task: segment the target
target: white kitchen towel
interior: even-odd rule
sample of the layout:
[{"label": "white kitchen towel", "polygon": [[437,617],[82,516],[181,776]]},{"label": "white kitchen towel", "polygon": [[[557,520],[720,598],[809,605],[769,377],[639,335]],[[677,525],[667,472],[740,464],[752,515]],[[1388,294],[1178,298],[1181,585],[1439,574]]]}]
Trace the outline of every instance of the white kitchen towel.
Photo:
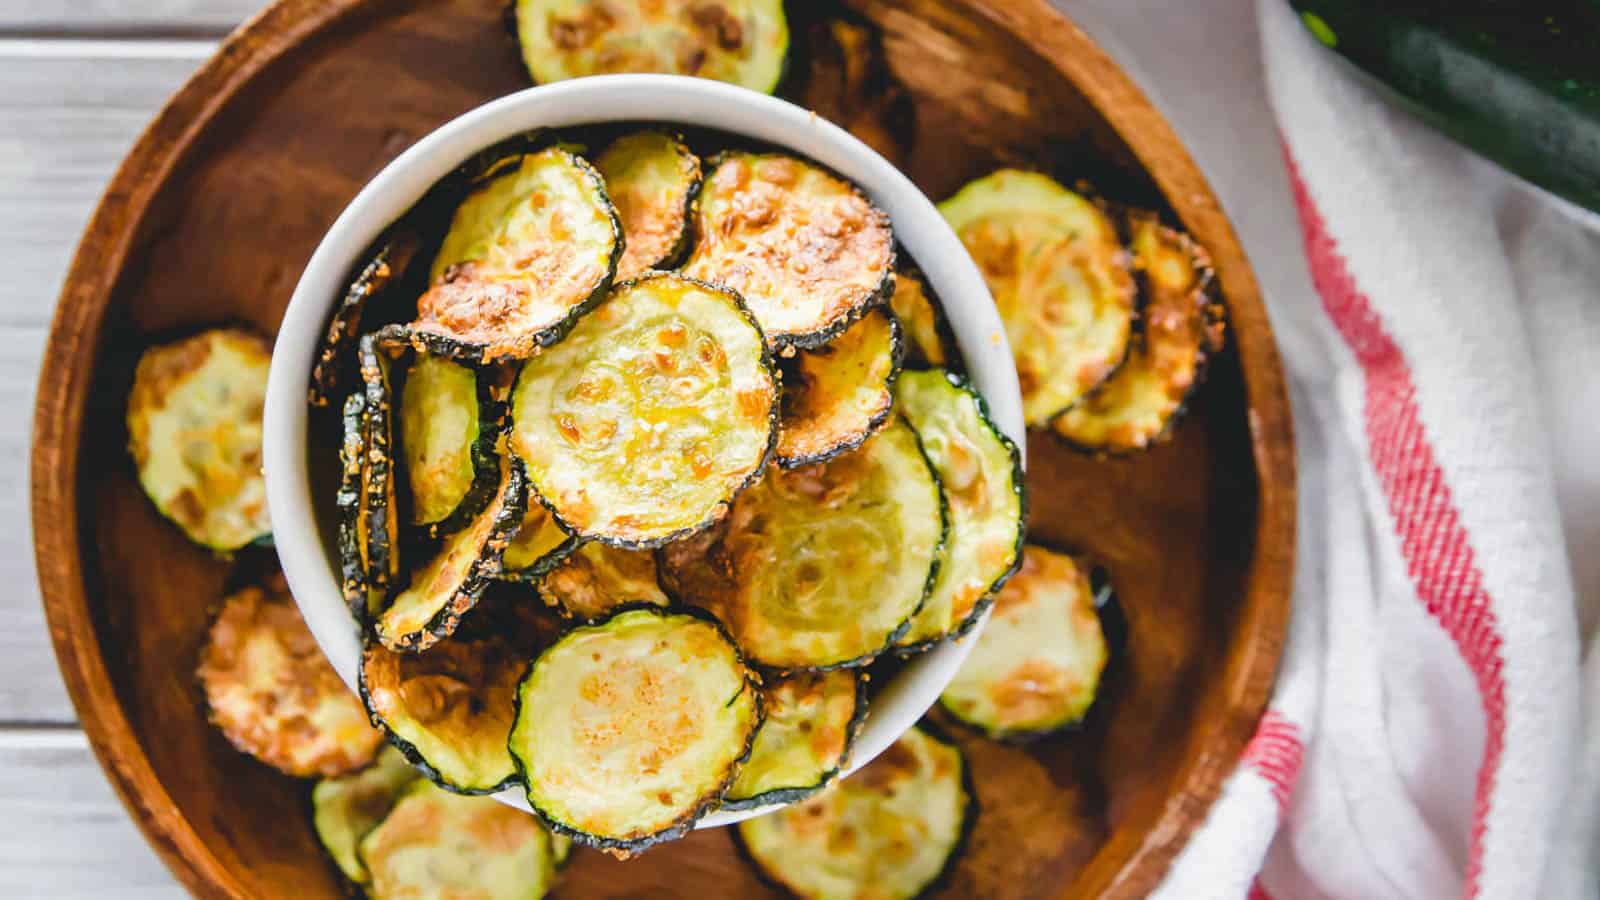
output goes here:
[{"label": "white kitchen towel", "polygon": [[1600,698],[1600,661],[1590,655],[1585,706],[1580,707],[1580,635],[1594,632],[1600,594],[1600,241],[1582,222],[1397,110],[1349,67],[1311,40],[1283,0],[1219,0],[1204,9],[1148,0],[1083,0],[1060,3],[1129,68],[1184,138],[1236,225],[1261,282],[1290,376],[1302,483],[1295,609],[1275,695],[1241,766],[1157,893],[1169,898],[1595,898],[1596,819],[1600,816],[1600,734],[1588,712]]}]

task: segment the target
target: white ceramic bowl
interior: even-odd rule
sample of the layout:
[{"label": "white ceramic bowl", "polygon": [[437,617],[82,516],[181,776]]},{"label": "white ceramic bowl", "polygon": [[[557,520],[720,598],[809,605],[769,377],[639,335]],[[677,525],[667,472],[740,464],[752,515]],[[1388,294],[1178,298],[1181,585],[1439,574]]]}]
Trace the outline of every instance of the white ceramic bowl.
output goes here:
[{"label": "white ceramic bowl", "polygon": [[[1024,435],[1019,389],[1003,328],[982,277],[957,238],[925,195],[880,155],[842,129],[787,101],[709,80],[659,75],[617,75],[581,79],[523,90],[470,111],[429,134],[385,167],[351,202],[324,237],[301,276],[276,338],[265,406],[264,459],[267,491],[276,547],[295,598],[317,641],[345,682],[355,689],[361,648],[358,631],[341,598],[336,572],[314,514],[307,467],[308,376],[324,323],[359,254],[440,179],[474,153],[512,135],[541,127],[566,127],[618,121],[644,121],[713,128],[787,148],[826,165],[856,183],[891,217],[895,233],[945,306],[973,382],[984,395],[997,424],[1022,447]],[[876,694],[851,759],[852,770],[878,755],[931,706],[970,650],[971,639],[938,647],[914,660]],[[777,807],[716,813],[701,821],[702,826],[725,825]],[[520,788],[497,794],[498,799],[526,809]]]}]

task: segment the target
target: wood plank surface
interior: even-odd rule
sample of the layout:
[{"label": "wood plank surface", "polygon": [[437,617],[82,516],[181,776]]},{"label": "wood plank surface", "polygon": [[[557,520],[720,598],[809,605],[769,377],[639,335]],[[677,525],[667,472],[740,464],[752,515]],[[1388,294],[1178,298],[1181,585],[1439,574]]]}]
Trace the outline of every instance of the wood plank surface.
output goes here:
[{"label": "wood plank surface", "polygon": [[263,0],[8,0],[0,6],[0,33],[41,35],[148,35],[199,34],[222,35],[261,7]]}]

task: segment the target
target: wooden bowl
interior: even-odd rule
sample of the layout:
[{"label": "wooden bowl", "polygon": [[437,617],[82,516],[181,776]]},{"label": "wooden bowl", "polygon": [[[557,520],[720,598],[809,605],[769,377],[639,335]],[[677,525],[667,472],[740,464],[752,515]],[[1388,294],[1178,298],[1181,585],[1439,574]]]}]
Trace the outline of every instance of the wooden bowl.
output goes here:
[{"label": "wooden bowl", "polygon": [[[1019,750],[962,734],[983,807],[966,854],[945,889],[950,897],[1142,896],[1158,882],[1236,764],[1270,693],[1288,614],[1295,518],[1293,440],[1281,369],[1253,275],[1215,198],[1165,122],[1102,52],[1043,0],[852,0],[792,5],[797,48],[784,94],[851,121],[935,199],[1001,163],[1043,168],[1067,179],[1087,177],[1108,197],[1165,209],[1212,252],[1230,317],[1230,343],[1171,443],[1128,461],[1093,461],[1038,435],[1029,445],[1033,533],[1043,541],[1086,548],[1110,566],[1128,623],[1128,643],[1083,731]],[[206,625],[233,566],[190,544],[142,497],[126,454],[122,415],[134,360],[154,339],[224,320],[274,332],[299,272],[330,223],[364,182],[407,145],[454,115],[527,84],[497,0],[281,0],[229,39],[162,111],[117,172],[84,236],[63,291],[39,384],[32,469],[35,554],[61,671],[103,766],[147,837],[190,890],[207,897],[344,897],[335,869],[320,855],[307,816],[309,788],[237,753],[206,724],[192,674]],[[721,830],[705,830],[626,863],[581,851],[561,877],[563,896],[744,897],[767,895]],[[822,17],[846,14],[881,28],[883,59],[904,93],[899,101],[839,102],[840,64],[819,41]]]}]

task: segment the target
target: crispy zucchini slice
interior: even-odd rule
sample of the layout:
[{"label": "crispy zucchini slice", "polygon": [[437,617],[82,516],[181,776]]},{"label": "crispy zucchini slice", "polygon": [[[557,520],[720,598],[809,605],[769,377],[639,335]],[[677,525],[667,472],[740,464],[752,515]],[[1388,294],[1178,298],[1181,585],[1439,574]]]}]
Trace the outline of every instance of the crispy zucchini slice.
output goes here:
[{"label": "crispy zucchini slice", "polygon": [[729,629],[749,660],[779,671],[819,670],[866,665],[902,634],[933,583],[945,532],[945,510],[936,477],[911,426],[898,416],[859,450],[822,464],[790,470],[772,468],[765,479],[735,502],[724,537],[699,560],[669,552],[661,557],[668,565],[688,564],[670,577],[686,589],[684,600],[711,610]]},{"label": "crispy zucchini slice", "polygon": [[512,447],[526,461],[531,485],[569,533],[621,547],[650,548],[697,530],[725,514],[728,503],[763,471],[775,437],[778,383],[762,334],[735,293],[671,273],[653,273],[617,288],[560,343],[526,362],[514,390]]},{"label": "crispy zucchini slice", "polygon": [[1103,382],[1122,364],[1129,346],[1135,312],[1135,289],[1124,251],[1112,222],[1097,205],[1042,174],[1004,169],[969,183],[939,207],[983,272],[1004,323],[1021,384],[1025,420],[1029,426],[1043,426]]},{"label": "crispy zucchini slice", "polygon": [[891,290],[895,247],[889,219],[852,184],[796,157],[777,153],[728,152],[717,157],[695,204],[695,246],[682,271],[689,276],[729,286],[747,301],[770,342],[813,348],[829,341]]},{"label": "crispy zucchini slice", "polygon": [[582,0],[516,0],[516,26],[523,59],[535,83],[546,83],[588,75],[638,72],[690,75],[723,81],[766,93],[774,92],[782,76],[789,47],[789,30],[781,0],[610,0],[601,4]]},{"label": "crispy zucchini slice", "polygon": [[773,803],[792,803],[814,794],[831,782],[843,766],[867,710],[866,676],[859,670],[837,670],[829,672],[796,674],[771,682],[762,690],[766,717],[756,737],[750,757],[722,803],[723,809],[745,809]]},{"label": "crispy zucchini slice", "polygon": [[399,521],[394,460],[392,450],[393,426],[393,403],[390,377],[393,359],[374,334],[365,334],[358,343],[359,364],[365,399],[363,411],[365,458],[363,465],[363,518],[365,523],[360,533],[365,543],[366,582],[369,590],[386,593],[395,585],[400,573],[400,558],[396,545],[399,534]]},{"label": "crispy zucchini slice", "polygon": [[920,275],[902,268],[894,274],[895,286],[890,297],[891,308],[906,336],[905,365],[918,368],[945,367],[960,359],[949,325],[942,312],[928,292],[925,282]]},{"label": "crispy zucchini slice", "polygon": [[765,879],[804,900],[910,900],[931,891],[959,855],[978,807],[964,758],[956,746],[935,737],[923,726],[910,729],[871,763],[816,797],[775,812],[738,823],[735,836],[743,852]]},{"label": "crispy zucchini slice", "polygon": [[358,390],[347,397],[342,411],[343,435],[340,451],[341,476],[336,501],[339,519],[338,536],[342,596],[356,621],[363,622],[380,608],[384,597],[383,589],[369,589],[366,523],[365,462],[366,454],[365,393]]},{"label": "crispy zucchini slice", "polygon": [[1055,433],[1083,450],[1115,454],[1137,452],[1160,442],[1181,415],[1186,399],[1201,382],[1208,357],[1221,349],[1224,328],[1219,305],[1211,298],[1212,271],[1208,254],[1185,235],[1163,226],[1153,213],[1135,212],[1127,217],[1134,268],[1145,294],[1143,326],[1123,366],[1105,383],[1051,423]]},{"label": "crispy zucchini slice", "polygon": [[537,900],[548,893],[557,873],[550,834],[531,815],[488,797],[465,796],[448,792],[423,779],[406,787],[390,814],[359,843],[360,857],[372,877],[366,892],[374,898],[480,898],[484,900]]},{"label": "crispy zucchini slice", "polygon": [[599,173],[569,150],[554,146],[532,153],[514,155],[493,166],[457,209],[430,271],[433,285],[418,301],[418,318],[413,327],[429,349],[472,363],[525,358],[555,341],[606,294],[623,248],[620,226]]},{"label": "crispy zucchini slice", "polygon": [[375,633],[384,646],[395,651],[422,651],[453,633],[463,615],[474,606],[491,578],[500,572],[503,552],[522,522],[528,498],[521,460],[509,459],[502,464],[501,483],[492,501],[466,528],[443,539],[434,557],[414,571],[409,584],[398,593],[375,621]]},{"label": "crispy zucchini slice", "polygon": [[345,775],[319,780],[312,792],[313,824],[321,845],[345,876],[357,884],[369,883],[370,876],[358,853],[359,842],[389,814],[404,788],[421,777],[400,752],[392,747],[385,747],[367,768]]},{"label": "crispy zucchini slice", "polygon": [[449,359],[426,353],[416,353],[406,370],[399,411],[401,455],[410,493],[411,523],[428,526],[430,534],[447,534],[460,529],[483,509],[492,498],[499,481],[499,460],[496,448],[502,429],[501,404],[494,399],[490,377]]},{"label": "crispy zucchini slice", "polygon": [[538,657],[519,689],[517,717],[509,747],[526,781],[529,802],[554,829],[590,846],[627,853],[682,835],[720,800],[748,753],[763,714],[757,682],[724,630],[708,617],[647,606],[624,608],[605,621],[575,629]]},{"label": "crispy zucchini slice", "polygon": [[903,350],[900,325],[888,310],[880,307],[866,314],[831,342],[813,350],[801,351],[785,366],[776,461],[786,468],[820,462],[859,446],[888,422],[893,402],[892,385],[899,372]]},{"label": "crispy zucchini slice", "polygon": [[1110,652],[1101,624],[1089,566],[1069,555],[1031,544],[1024,547],[1021,569],[998,593],[994,612],[968,658],[941,696],[941,705],[956,718],[995,739],[1037,737],[1078,723],[1093,703]]},{"label": "crispy zucchini slice", "polygon": [[160,513],[179,527],[191,541],[217,551],[230,552],[271,533],[262,471],[262,413],[270,349],[266,341],[252,333],[232,328],[216,328],[164,345],[148,348],[138,362],[125,414],[130,450],[141,486]]},{"label": "crispy zucchini slice", "polygon": [[314,407],[327,406],[341,389],[349,359],[354,358],[366,308],[404,276],[420,247],[420,238],[412,231],[401,229],[384,241],[360,271],[332,313],[310,377],[309,402]]},{"label": "crispy zucchini slice", "polygon": [[591,542],[582,546],[557,564],[538,581],[538,591],[547,604],[581,620],[593,620],[603,617],[613,609],[624,604],[640,602],[666,607],[670,601],[659,585],[655,557],[650,551],[626,550]]},{"label": "crispy zucchini slice", "polygon": [[563,530],[538,498],[530,495],[527,503],[523,521],[503,555],[500,579],[537,585],[539,579],[580,545],[581,541]]},{"label": "crispy zucchini slice", "polygon": [[449,790],[467,794],[493,793],[511,785],[517,777],[506,743],[514,716],[516,688],[526,670],[528,661],[506,641],[491,637],[477,640],[451,639],[442,641],[423,653],[398,653],[370,641],[364,651],[360,676],[361,696],[373,721],[384,729],[390,743],[431,779]]},{"label": "crispy zucchini slice", "polygon": [[381,734],[368,723],[357,699],[348,691],[322,653],[278,574],[265,584],[245,587],[225,598],[202,650],[196,675],[206,697],[209,719],[236,748],[287,774],[302,777],[339,775],[367,765],[381,744]]},{"label": "crispy zucchini slice", "polygon": [[650,269],[670,267],[688,245],[690,211],[701,180],[701,162],[679,138],[665,132],[650,130],[625,135],[612,142],[596,161],[596,167],[604,178],[606,189],[622,225],[624,251],[615,276],[618,281],[632,280]]},{"label": "crispy zucchini slice", "polygon": [[900,410],[916,428],[939,479],[948,507],[950,526],[943,561],[929,597],[897,644],[904,651],[920,650],[970,628],[1018,565],[1026,518],[1025,487],[1018,448],[993,424],[982,398],[962,379],[939,369],[904,373],[896,386]]}]

